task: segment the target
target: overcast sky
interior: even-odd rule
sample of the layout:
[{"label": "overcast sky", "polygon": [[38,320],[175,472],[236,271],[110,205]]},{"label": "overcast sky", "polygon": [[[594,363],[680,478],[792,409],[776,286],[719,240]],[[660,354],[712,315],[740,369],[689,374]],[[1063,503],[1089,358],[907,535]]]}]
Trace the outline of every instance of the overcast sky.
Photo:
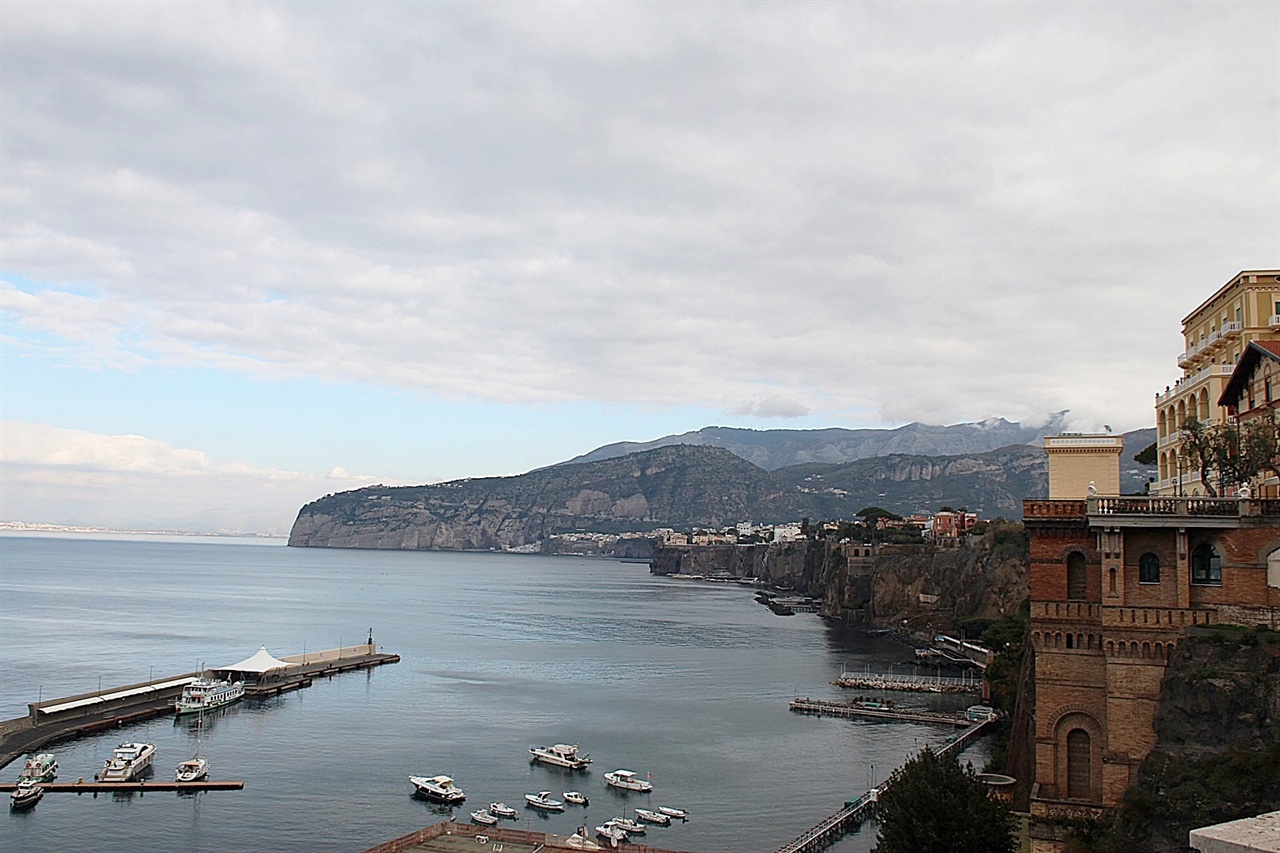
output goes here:
[{"label": "overcast sky", "polygon": [[405,483],[522,472],[619,440],[645,440],[714,424],[761,428],[862,427],[1004,418],[1028,421],[1068,408],[1077,428],[1152,426],[1154,392],[1176,379],[1180,319],[1241,269],[1277,267],[1280,254],[1280,4],[1238,3],[34,3],[6,0],[0,13],[0,262],[3,363],[0,521],[284,533],[305,500],[368,482]]}]

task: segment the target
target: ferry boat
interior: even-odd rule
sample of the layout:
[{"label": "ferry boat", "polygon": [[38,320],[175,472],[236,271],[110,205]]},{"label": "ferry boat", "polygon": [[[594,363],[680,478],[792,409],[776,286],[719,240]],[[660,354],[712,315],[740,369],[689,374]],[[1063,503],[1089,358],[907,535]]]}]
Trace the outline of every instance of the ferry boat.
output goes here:
[{"label": "ferry boat", "polygon": [[446,804],[454,804],[465,800],[465,793],[455,786],[452,778],[444,775],[430,777],[410,776],[409,781],[414,785],[417,792],[428,799]]},{"label": "ferry boat", "polygon": [[650,782],[638,778],[634,772],[624,769],[620,769],[603,775],[607,784],[616,788],[647,793],[653,791],[653,786]]},{"label": "ferry boat", "polygon": [[44,787],[31,778],[20,779],[15,788],[11,793],[10,809],[17,810],[29,808],[35,805],[42,797],[44,793]]},{"label": "ferry boat", "polygon": [[579,753],[578,745],[560,744],[549,746],[538,746],[530,747],[529,752],[533,761],[576,770],[584,770],[591,762],[590,757],[584,753]]},{"label": "ferry boat", "polygon": [[58,765],[53,754],[47,753],[41,753],[27,760],[18,778],[20,784],[23,780],[31,780],[35,782],[45,782],[56,778]]},{"label": "ferry boat", "polygon": [[536,794],[525,793],[526,803],[531,807],[546,811],[565,811],[565,806],[563,802],[550,797],[550,791],[542,791]]},{"label": "ferry boat", "polygon": [[244,696],[244,683],[200,677],[184,686],[182,694],[174,703],[175,715],[181,715],[211,710],[231,704]]},{"label": "ferry boat", "polygon": [[149,743],[126,742],[118,745],[113,752],[112,757],[105,762],[103,768],[95,777],[100,782],[130,781],[138,777],[150,766],[156,750],[155,744]]}]

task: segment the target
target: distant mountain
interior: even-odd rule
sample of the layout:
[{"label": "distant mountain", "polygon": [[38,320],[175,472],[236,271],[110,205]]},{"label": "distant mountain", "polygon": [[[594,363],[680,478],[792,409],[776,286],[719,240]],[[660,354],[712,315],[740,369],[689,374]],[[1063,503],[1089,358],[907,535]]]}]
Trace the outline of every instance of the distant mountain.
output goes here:
[{"label": "distant mountain", "polygon": [[772,429],[762,430],[722,427],[709,427],[678,435],[670,435],[647,442],[621,442],[603,446],[568,461],[572,463],[597,461],[666,446],[683,445],[722,447],[766,470],[774,470],[792,465],[814,463],[837,464],[892,454],[906,454],[936,456],[981,453],[1016,444],[1038,444],[1043,437],[1060,433],[1067,411],[1054,414],[1040,427],[1028,427],[999,418],[947,426],[937,426],[914,423],[894,429],[850,429],[836,428],[805,430]]},{"label": "distant mountain", "polygon": [[[852,519],[860,509],[874,504],[903,514],[934,511],[943,505],[962,506],[986,516],[1020,517],[1022,498],[1047,495],[1047,462],[1042,446],[1013,445],[983,453],[940,456],[898,454],[833,465],[813,463],[766,471],[724,448],[675,444],[615,458],[559,465],[513,477],[460,480],[442,484],[406,487],[375,486],[327,496],[302,507],[289,537],[291,546],[463,550],[511,549],[541,543],[552,535],[578,531],[614,532],[647,531],[656,528],[722,527],[744,521],[767,523],[813,519]],[[1125,464],[1154,438],[1154,429],[1126,434]],[[1121,485],[1124,492],[1139,492],[1151,469],[1138,466]]]}]

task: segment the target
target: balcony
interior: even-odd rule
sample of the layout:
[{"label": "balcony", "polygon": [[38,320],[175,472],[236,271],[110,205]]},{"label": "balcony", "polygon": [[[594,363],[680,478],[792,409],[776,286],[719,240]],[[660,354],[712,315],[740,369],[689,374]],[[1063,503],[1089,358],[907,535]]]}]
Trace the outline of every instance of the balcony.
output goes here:
[{"label": "balcony", "polygon": [[1232,337],[1242,331],[1244,324],[1240,321],[1230,321],[1223,324],[1220,335],[1224,339]]},{"label": "balcony", "polygon": [[1273,329],[1280,328],[1280,314],[1275,314],[1270,316],[1268,323],[1269,327]]}]

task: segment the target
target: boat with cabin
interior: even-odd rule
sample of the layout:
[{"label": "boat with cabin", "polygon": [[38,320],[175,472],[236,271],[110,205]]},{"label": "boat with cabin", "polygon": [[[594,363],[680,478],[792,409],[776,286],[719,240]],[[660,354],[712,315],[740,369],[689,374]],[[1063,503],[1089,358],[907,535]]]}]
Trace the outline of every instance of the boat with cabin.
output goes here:
[{"label": "boat with cabin", "polygon": [[608,822],[600,826],[595,827],[596,833],[599,836],[610,842],[612,846],[616,847],[618,843],[627,841],[629,837],[626,831],[610,822]]},{"label": "boat with cabin", "polygon": [[673,807],[659,806],[657,810],[662,814],[672,818],[684,821],[688,821],[688,812],[684,809]]},{"label": "boat with cabin", "polygon": [[625,817],[620,817],[614,818],[606,822],[606,825],[612,825],[622,829],[629,835],[645,834],[646,828],[644,824],[638,821]]},{"label": "boat with cabin", "polygon": [[209,762],[203,756],[197,755],[190,759],[180,762],[175,771],[175,782],[193,782],[200,781],[208,777],[210,770]]},{"label": "boat with cabin", "polygon": [[450,805],[462,802],[466,796],[464,792],[454,784],[454,780],[450,777],[445,775],[439,775],[431,777],[410,776],[409,780],[414,786],[417,793],[430,800]]},{"label": "boat with cabin", "polygon": [[568,803],[585,806],[589,805],[589,798],[585,795],[576,791],[567,791],[563,793],[564,800]]},{"label": "boat with cabin", "polygon": [[490,813],[499,817],[514,819],[518,817],[518,811],[514,808],[508,806],[503,802],[490,803],[488,809]]},{"label": "boat with cabin", "polygon": [[40,753],[26,760],[17,781],[30,780],[37,782],[44,782],[53,780],[57,776],[58,764],[53,754],[49,753]]},{"label": "boat with cabin", "polygon": [[622,768],[603,775],[608,785],[620,789],[647,793],[653,791],[653,786],[650,782],[638,778],[634,772]]},{"label": "boat with cabin", "polygon": [[235,702],[244,697],[244,681],[233,682],[224,680],[207,678],[202,676],[185,685],[181,695],[174,703],[174,712],[178,716],[212,710]]},{"label": "boat with cabin", "polygon": [[492,826],[498,824],[498,818],[485,809],[480,809],[470,813],[472,821],[478,824]]},{"label": "boat with cabin", "polygon": [[44,793],[44,787],[33,779],[27,778],[19,781],[14,789],[10,794],[11,799],[10,806],[12,810],[20,810],[32,807],[41,799]]},{"label": "boat with cabin", "polygon": [[151,765],[156,749],[155,744],[142,742],[126,742],[118,745],[95,778],[100,782],[112,782],[131,781],[144,773]]},{"label": "boat with cabin", "polygon": [[586,753],[580,753],[578,745],[562,744],[555,744],[551,746],[535,746],[528,748],[532,761],[575,770],[585,770],[592,760]]},{"label": "boat with cabin", "polygon": [[546,811],[565,811],[565,804],[561,801],[551,798],[550,791],[542,791],[536,794],[527,793],[524,795],[527,803],[531,807]]}]

